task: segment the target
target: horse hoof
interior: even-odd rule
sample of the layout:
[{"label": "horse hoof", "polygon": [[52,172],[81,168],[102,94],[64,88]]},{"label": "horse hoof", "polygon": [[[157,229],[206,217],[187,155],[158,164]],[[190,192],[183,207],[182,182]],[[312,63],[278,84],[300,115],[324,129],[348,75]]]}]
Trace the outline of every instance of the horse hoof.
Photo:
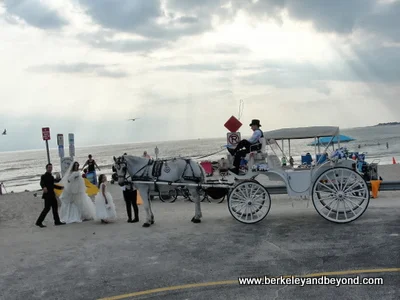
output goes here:
[{"label": "horse hoof", "polygon": [[150,222],[152,223],[150,224],[154,224],[154,220]]},{"label": "horse hoof", "polygon": [[150,227],[150,224],[149,223],[145,223],[141,226],[144,227]]},{"label": "horse hoof", "polygon": [[194,219],[193,217],[192,222],[195,223],[201,223],[201,220],[199,219]]}]

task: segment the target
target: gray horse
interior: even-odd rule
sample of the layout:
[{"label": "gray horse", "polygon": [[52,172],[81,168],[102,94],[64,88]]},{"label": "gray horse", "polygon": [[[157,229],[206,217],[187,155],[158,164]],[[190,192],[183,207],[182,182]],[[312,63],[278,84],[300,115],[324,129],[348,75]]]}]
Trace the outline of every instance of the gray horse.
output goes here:
[{"label": "gray horse", "polygon": [[[168,160],[154,160],[142,157],[128,155],[124,155],[117,158],[113,156],[115,164],[113,168],[118,177],[118,184],[123,187],[129,177],[132,182],[139,192],[143,200],[144,208],[146,212],[146,221],[142,227],[148,227],[154,223],[154,216],[152,210],[150,198],[150,191],[164,191],[173,189],[177,186],[172,185],[158,184],[156,182],[182,183],[183,186],[187,183],[195,184],[192,186],[188,186],[189,192],[193,196],[195,205],[195,214],[191,221],[195,223],[200,223],[202,217],[199,191],[200,187],[199,184],[204,182],[206,175],[202,167],[196,162],[190,159],[180,158],[176,158]],[[146,181],[150,183],[134,183],[139,181]]]}]

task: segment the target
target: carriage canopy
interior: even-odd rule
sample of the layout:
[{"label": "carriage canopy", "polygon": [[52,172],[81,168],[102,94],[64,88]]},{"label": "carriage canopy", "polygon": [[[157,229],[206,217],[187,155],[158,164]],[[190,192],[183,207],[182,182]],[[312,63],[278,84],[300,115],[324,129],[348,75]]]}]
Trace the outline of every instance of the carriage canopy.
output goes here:
[{"label": "carriage canopy", "polygon": [[283,140],[298,139],[304,139],[324,137],[338,136],[340,131],[338,126],[311,126],[309,127],[285,128],[281,129],[264,132],[265,139]]}]

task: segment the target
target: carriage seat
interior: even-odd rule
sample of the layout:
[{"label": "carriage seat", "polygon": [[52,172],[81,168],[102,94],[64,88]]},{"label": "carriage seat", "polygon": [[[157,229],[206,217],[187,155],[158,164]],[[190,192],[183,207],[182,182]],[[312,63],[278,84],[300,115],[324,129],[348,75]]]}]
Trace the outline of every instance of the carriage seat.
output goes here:
[{"label": "carriage seat", "polygon": [[[257,144],[250,146],[250,153],[257,153],[266,154],[266,139],[263,137],[262,136],[259,140],[259,144]],[[256,145],[257,147],[260,143],[261,145],[261,149],[257,150]]]},{"label": "carriage seat", "polygon": [[261,162],[259,161],[265,162],[266,156],[267,158],[266,144],[266,140],[263,136],[259,139],[260,145],[261,143],[261,147],[258,151],[257,148],[254,146],[258,146],[257,144],[255,145],[250,146],[250,153],[246,154],[246,155],[245,159],[250,162],[252,159],[254,162]]},{"label": "carriage seat", "polygon": [[277,155],[273,154],[272,154],[268,156],[268,160],[267,161],[268,165],[271,169],[275,169],[280,168],[282,167],[281,162]]}]

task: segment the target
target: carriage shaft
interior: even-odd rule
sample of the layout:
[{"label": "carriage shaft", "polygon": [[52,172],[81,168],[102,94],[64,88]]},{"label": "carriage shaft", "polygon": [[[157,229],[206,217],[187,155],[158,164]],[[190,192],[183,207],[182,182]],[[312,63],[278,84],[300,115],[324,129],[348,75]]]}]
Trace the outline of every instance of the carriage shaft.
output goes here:
[{"label": "carriage shaft", "polygon": [[226,188],[230,188],[234,186],[234,183],[222,183],[218,182],[214,183],[185,183],[173,182],[153,181],[131,181],[135,184],[148,184],[155,185],[153,184],[160,185],[180,186],[182,186],[201,187],[202,188],[213,187]]}]

